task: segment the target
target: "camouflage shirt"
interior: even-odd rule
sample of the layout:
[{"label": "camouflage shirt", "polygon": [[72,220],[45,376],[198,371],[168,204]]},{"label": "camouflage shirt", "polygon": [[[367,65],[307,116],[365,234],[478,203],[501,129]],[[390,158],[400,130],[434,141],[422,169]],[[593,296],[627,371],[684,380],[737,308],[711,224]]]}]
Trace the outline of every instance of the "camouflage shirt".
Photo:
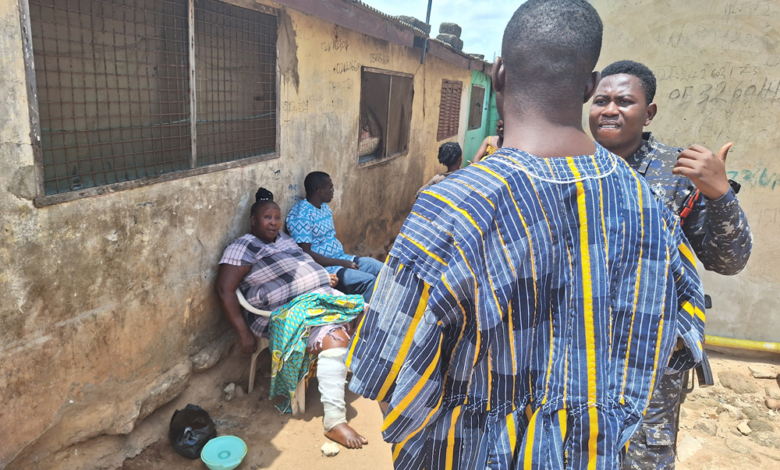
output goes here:
[{"label": "camouflage shirt", "polygon": [[[745,214],[740,205],[734,192],[731,188],[726,194],[716,200],[712,200],[702,195],[694,203],[692,209],[683,222],[683,230],[698,258],[706,269],[724,275],[733,275],[738,273],[745,267],[752,249],[752,234]],[[644,132],[641,147],[626,160],[633,169],[644,176],[655,192],[675,213],[680,214],[690,198],[695,196],[696,187],[689,178],[671,173],[681,149],[668,146],[657,141],[650,132]]]},{"label": "camouflage shirt", "polygon": [[[694,201],[691,210],[683,220],[683,230],[697,256],[706,269],[725,275],[732,275],[741,271],[747,263],[752,247],[752,235],[745,215],[739,204],[734,192],[731,188],[726,194],[716,200],[711,200],[702,195]],[[632,438],[622,466],[622,470],[675,470],[676,420],[680,403],[683,377],[682,373],[666,373],[653,393],[641,427]],[[650,132],[645,132],[641,147],[626,160],[633,169],[644,176],[656,195],[663,200],[676,214],[681,214],[696,192],[696,187],[689,178],[672,174],[672,170],[682,149],[668,146],[657,142]]]}]

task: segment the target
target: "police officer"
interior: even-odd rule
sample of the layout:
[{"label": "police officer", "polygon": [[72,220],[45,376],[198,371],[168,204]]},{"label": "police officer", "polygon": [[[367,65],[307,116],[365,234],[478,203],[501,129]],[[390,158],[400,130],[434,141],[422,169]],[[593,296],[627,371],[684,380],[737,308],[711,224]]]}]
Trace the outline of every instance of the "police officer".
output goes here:
[{"label": "police officer", "polygon": [[[657,105],[653,103],[656,87],[655,76],[645,65],[631,61],[618,61],[602,70],[602,79],[595,93],[589,113],[590,128],[595,140],[609,150],[625,159],[634,170],[643,175],[651,185],[655,194],[680,216],[683,230],[704,268],[724,275],[736,275],[746,266],[752,247],[752,237],[746,217],[736,197],[740,185],[727,179],[725,162],[731,143],[724,145],[716,156],[704,146],[694,145],[686,149],[671,147],[657,141],[650,132],[643,132],[643,128],[651,123],[657,112]],[[674,448],[677,416],[681,398],[684,374],[666,374],[654,391],[641,428],[632,438],[622,469],[673,469],[675,464]]]}]

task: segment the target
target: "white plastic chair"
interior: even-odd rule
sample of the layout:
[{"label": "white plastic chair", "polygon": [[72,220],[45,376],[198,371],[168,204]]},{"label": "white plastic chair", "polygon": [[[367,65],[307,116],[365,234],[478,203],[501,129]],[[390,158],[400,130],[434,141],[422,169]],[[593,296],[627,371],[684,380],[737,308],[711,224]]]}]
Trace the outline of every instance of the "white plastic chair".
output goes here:
[{"label": "white plastic chair", "polygon": [[[269,347],[269,342],[267,338],[257,338],[256,343],[256,350],[251,357],[249,379],[248,390],[248,394],[252,393],[254,386],[256,371],[256,366],[257,358],[261,352]],[[292,414],[305,413],[305,400],[306,380],[305,376],[297,385],[293,399],[291,402]],[[240,305],[248,311],[254,314],[270,318],[271,312],[255,308],[246,300],[239,288],[235,290]]]}]

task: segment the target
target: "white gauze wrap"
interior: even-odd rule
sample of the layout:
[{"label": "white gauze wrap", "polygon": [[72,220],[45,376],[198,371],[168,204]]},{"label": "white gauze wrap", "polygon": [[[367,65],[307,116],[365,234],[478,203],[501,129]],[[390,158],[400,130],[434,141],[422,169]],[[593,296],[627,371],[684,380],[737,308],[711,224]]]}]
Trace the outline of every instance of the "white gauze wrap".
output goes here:
[{"label": "white gauze wrap", "polygon": [[318,357],[317,372],[318,384],[324,411],[323,424],[326,433],[339,424],[347,422],[346,417],[345,391],[347,368],[343,361],[348,348],[332,348],[321,352]]}]

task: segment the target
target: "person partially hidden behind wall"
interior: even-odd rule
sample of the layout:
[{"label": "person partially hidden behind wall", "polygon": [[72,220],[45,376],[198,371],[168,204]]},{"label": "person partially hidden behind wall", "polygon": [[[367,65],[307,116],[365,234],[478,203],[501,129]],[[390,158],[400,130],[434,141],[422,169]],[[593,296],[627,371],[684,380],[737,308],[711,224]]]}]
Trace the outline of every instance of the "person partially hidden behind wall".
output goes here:
[{"label": "person partially hidden behind wall", "polygon": [[461,146],[456,142],[448,142],[441,145],[438,152],[438,161],[447,168],[447,172],[436,175],[432,178],[422,187],[417,192],[416,197],[418,197],[422,191],[431,186],[441,182],[453,173],[461,168],[463,160]]},{"label": "person partially hidden behind wall", "polygon": [[376,278],[382,266],[381,262],[369,257],[359,257],[345,253],[343,246],[336,237],[333,215],[328,203],[332,201],[334,194],[334,187],[331,177],[326,173],[317,171],[308,174],[304,181],[306,198],[298,202],[287,215],[286,222],[288,231],[297,244],[319,264],[325,268],[328,272],[337,276],[338,280],[336,288],[348,294],[361,294],[366,302],[370,302]]},{"label": "person partially hidden behind wall", "polygon": [[503,120],[499,119],[496,125],[496,129],[497,135],[486,137],[474,157],[472,163],[478,163],[483,159],[492,155],[500,149],[503,145],[504,124]]},{"label": "person partially hidden behind wall", "polygon": [[[288,398],[281,408],[286,412],[298,381],[305,376],[312,356],[318,356],[317,375],[324,412],[323,425],[326,436],[348,448],[360,448],[369,442],[347,424],[346,415],[345,390],[347,371],[343,359],[356,322],[362,315],[364,302],[361,296],[346,296],[334,289],[335,279],[310,257],[286,234],[280,231],[282,220],[280,210],[269,190],[260,187],[251,210],[251,231],[230,243],[223,253],[216,282],[216,289],[222,304],[224,314],[239,334],[243,354],[250,355],[256,350],[256,337],[269,335],[269,318],[249,312],[241,307],[236,291],[238,287],[250,305],[258,309],[272,311],[270,322],[270,349],[272,353],[272,373],[271,396],[282,395]],[[304,333],[309,328],[308,339]]]},{"label": "person partially hidden behind wall", "polygon": [[[589,121],[591,132],[597,142],[621,157],[653,187],[654,191],[669,208],[679,216],[682,230],[705,269],[724,275],[734,275],[744,268],[751,253],[752,237],[746,216],[736,197],[738,186],[727,179],[725,163],[730,143],[723,146],[717,156],[705,147],[697,145],[684,149],[669,146],[657,141],[651,132],[643,132],[644,127],[650,125],[657,112],[657,106],[653,101],[656,90],[656,80],[652,70],[640,63],[623,59],[606,67],[590,108]],[[683,373],[664,374],[659,386],[655,388],[641,427],[631,440],[623,466],[625,470],[657,469],[670,470],[675,466],[676,425],[683,387]]]},{"label": "person partially hidden behind wall", "polygon": [[346,361],[353,373],[350,390],[383,403],[386,413],[382,428],[384,440],[392,443],[395,470],[519,469],[619,469],[629,438],[640,425],[652,390],[666,371],[692,367],[702,356],[704,317],[687,313],[705,308],[700,281],[675,215],[654,197],[649,184],[617,156],[592,141],[582,129],[582,104],[590,99],[600,79],[594,70],[602,44],[602,23],[595,9],[585,0],[528,0],[518,8],[504,32],[502,54],[494,63],[492,82],[499,111],[505,122],[504,147],[489,158],[461,170],[421,194],[405,222],[380,274],[373,300],[350,345]]}]

